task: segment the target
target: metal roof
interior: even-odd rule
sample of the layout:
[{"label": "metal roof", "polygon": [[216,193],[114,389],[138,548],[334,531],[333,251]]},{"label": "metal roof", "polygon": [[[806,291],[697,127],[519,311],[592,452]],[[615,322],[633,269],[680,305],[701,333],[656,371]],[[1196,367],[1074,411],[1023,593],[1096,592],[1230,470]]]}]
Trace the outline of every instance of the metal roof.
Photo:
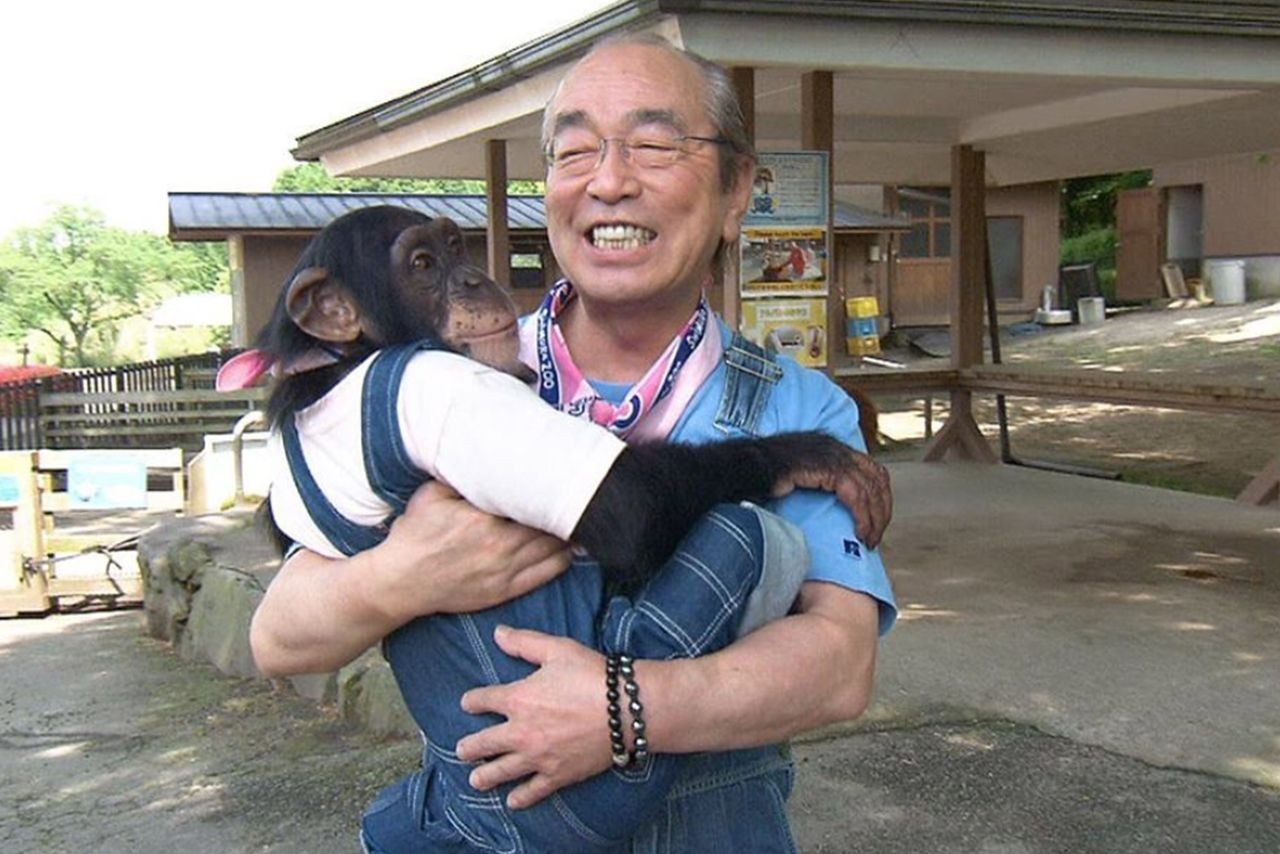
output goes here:
[{"label": "metal roof", "polygon": [[[487,226],[487,206],[485,197],[480,195],[438,195],[359,193],[201,193],[175,192],[169,194],[169,235],[173,240],[204,240],[221,239],[234,233],[311,233],[319,230],[336,217],[359,208],[387,204],[410,208],[431,217],[449,217],[465,230],[483,231]],[[871,231],[908,229],[908,221],[837,200],[834,212],[834,230]],[[508,201],[508,223],[511,230],[542,231],[547,226],[542,196],[509,196]]]},{"label": "metal roof", "polygon": [[668,15],[766,15],[805,18],[1013,26],[1065,29],[1269,37],[1280,35],[1280,4],[1273,0],[1098,0],[1041,0],[1035,3],[1011,0],[623,0],[576,22],[429,85],[298,137],[292,155],[299,161],[319,160],[322,154],[435,113],[478,96],[517,83],[545,67],[577,57],[601,36],[646,28]]},{"label": "metal roof", "polygon": [[[311,233],[319,230],[332,220],[352,210],[379,205],[396,205],[416,210],[430,217],[449,217],[466,230],[483,230],[488,226],[486,197],[479,195],[440,195],[365,193],[208,193],[175,192],[169,194],[169,235],[174,240],[197,240],[220,239],[232,233]],[[545,229],[545,216],[542,196],[508,196],[508,227],[514,231]]]}]

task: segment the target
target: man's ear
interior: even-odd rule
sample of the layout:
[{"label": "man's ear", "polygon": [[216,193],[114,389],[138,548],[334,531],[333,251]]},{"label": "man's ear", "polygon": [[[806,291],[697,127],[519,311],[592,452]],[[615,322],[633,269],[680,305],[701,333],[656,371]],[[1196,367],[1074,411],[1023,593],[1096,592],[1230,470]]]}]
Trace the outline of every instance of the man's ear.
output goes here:
[{"label": "man's ear", "polygon": [[754,163],[748,158],[739,156],[735,160],[734,182],[727,194],[727,213],[722,229],[722,241],[726,244],[731,244],[738,239],[742,220],[750,203],[755,169]]},{"label": "man's ear", "polygon": [[363,329],[361,315],[349,293],[321,267],[308,267],[299,272],[289,284],[286,297],[286,308],[290,317],[297,326],[314,338],[331,343],[349,343],[359,338]]}]

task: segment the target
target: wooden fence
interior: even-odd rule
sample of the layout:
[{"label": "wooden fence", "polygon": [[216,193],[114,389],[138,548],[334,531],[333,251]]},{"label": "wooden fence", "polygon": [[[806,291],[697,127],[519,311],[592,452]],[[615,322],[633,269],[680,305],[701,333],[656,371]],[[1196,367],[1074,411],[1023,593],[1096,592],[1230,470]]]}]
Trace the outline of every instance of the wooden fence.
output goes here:
[{"label": "wooden fence", "polygon": [[223,359],[230,355],[211,353],[106,368],[77,369],[59,375],[0,385],[0,450],[178,447],[193,451],[201,447],[204,433],[228,432],[242,415],[260,405],[265,393],[262,389],[223,394],[213,390],[215,374]]}]

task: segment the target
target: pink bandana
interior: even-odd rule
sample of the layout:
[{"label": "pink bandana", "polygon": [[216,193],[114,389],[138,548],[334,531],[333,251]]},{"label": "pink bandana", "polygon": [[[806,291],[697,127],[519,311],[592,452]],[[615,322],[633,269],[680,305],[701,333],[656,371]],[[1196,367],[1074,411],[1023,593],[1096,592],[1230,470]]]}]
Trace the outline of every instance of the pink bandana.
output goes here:
[{"label": "pink bandana", "polygon": [[572,284],[562,280],[548,293],[531,322],[521,325],[522,352],[538,373],[537,390],[544,401],[569,414],[590,419],[624,438],[663,440],[670,433],[697,391],[720,362],[722,347],[718,325],[703,298],[684,327],[644,376],[627,392],[622,403],[615,405],[603,399],[588,382],[571,357],[558,324],[558,317],[574,297]]}]

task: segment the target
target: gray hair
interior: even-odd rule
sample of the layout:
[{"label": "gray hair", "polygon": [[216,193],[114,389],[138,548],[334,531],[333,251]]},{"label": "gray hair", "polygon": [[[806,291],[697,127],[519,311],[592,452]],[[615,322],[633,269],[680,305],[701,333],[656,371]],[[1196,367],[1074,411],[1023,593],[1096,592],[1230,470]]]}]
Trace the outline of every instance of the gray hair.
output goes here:
[{"label": "gray hair", "polygon": [[588,51],[560,81],[545,108],[541,132],[541,143],[544,151],[549,148],[554,120],[552,108],[565,79],[579,64],[599,51],[608,47],[634,45],[658,48],[689,63],[696,69],[703,81],[703,100],[707,117],[713,125],[715,134],[727,142],[719,147],[719,157],[721,188],[724,193],[732,190],[737,180],[739,162],[743,157],[754,164],[756,157],[753,143],[747,131],[737,92],[729,73],[724,67],[693,52],[674,45],[662,36],[652,33],[623,33],[608,36],[595,43]]}]

